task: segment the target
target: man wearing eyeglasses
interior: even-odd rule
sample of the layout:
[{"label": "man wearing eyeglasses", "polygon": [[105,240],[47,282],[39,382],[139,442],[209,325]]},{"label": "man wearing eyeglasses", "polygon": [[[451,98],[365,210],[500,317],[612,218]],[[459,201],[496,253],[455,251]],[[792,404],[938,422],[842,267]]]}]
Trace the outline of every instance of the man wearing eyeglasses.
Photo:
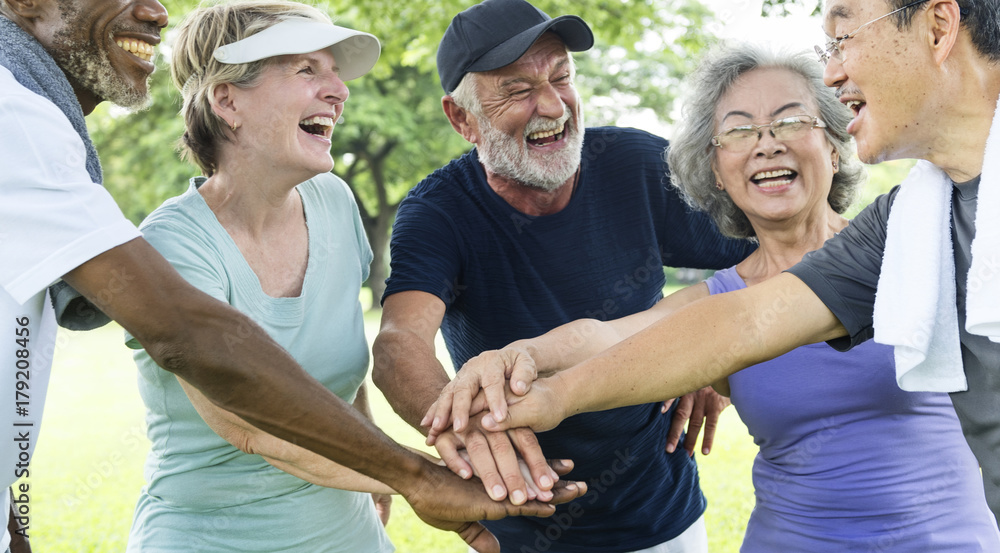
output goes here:
[{"label": "man wearing eyeglasses", "polygon": [[995,115],[1000,91],[1000,3],[995,0],[828,0],[823,27],[832,40],[817,52],[826,65],[825,80],[855,115],[847,130],[855,137],[861,159],[870,163],[902,158],[922,159],[904,183],[859,213],[849,227],[786,273],[745,290],[704,299],[665,319],[620,346],[549,379],[536,381],[527,399],[500,413],[501,425],[488,414],[481,423],[489,430],[525,426],[544,431],[567,413],[605,409],[683,393],[805,344],[826,340],[844,350],[872,338],[895,347],[897,381],[905,391],[950,391],[968,442],[982,467],[987,500],[1000,519],[1000,115]]}]

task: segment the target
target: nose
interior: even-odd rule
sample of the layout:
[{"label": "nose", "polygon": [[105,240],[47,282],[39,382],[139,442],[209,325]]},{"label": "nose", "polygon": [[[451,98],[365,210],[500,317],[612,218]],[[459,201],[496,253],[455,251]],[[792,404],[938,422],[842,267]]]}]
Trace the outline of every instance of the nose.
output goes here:
[{"label": "nose", "polygon": [[771,131],[770,127],[758,129],[759,134],[759,138],[754,148],[753,152],[755,156],[765,157],[769,158],[783,152],[787,151],[787,147],[783,141],[776,139]]},{"label": "nose", "polygon": [[135,5],[133,12],[134,17],[139,21],[151,22],[161,29],[167,26],[168,22],[168,13],[166,8],[157,0],[139,0]]},{"label": "nose", "polygon": [[546,84],[539,91],[537,95],[536,106],[536,110],[539,116],[553,119],[557,119],[563,116],[566,109],[566,105],[556,90],[552,85]]},{"label": "nose", "polygon": [[332,105],[342,104],[349,98],[349,90],[344,82],[336,72],[330,72],[320,92],[324,100]]},{"label": "nose", "polygon": [[836,56],[831,56],[824,68],[823,77],[824,83],[829,87],[839,88],[847,79],[846,73],[844,70],[843,61]]}]

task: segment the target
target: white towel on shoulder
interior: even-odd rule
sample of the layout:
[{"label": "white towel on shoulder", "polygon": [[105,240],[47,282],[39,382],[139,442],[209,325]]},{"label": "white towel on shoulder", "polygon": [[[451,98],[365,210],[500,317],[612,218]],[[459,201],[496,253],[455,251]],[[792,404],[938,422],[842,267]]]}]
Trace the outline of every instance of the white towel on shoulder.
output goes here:
[{"label": "white towel on shoulder", "polygon": [[901,389],[908,391],[954,391],[967,389],[961,356],[955,289],[955,270],[951,236],[951,181],[945,173],[929,162],[919,161],[902,184],[889,216],[886,244],[874,307],[874,341],[894,347],[897,381]]},{"label": "white towel on shoulder", "polygon": [[[919,161],[901,186],[889,216],[885,252],[874,305],[874,340],[894,347],[898,385],[904,390],[953,392],[967,390],[967,384],[962,361],[957,313],[955,272],[951,226],[952,182],[945,172],[927,161]],[[966,301],[966,328],[971,333],[988,336],[995,342],[1000,342],[1000,116],[995,116],[987,147],[977,201],[976,238],[973,242]]]}]

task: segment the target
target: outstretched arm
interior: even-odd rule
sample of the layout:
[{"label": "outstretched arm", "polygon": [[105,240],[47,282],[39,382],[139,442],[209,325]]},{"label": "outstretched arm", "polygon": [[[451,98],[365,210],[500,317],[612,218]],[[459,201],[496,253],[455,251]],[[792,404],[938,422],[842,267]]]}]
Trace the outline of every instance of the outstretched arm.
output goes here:
[{"label": "outstretched arm", "polygon": [[481,391],[495,420],[503,419],[506,415],[507,402],[505,395],[508,389],[516,395],[525,395],[534,380],[574,366],[590,358],[633,335],[685,305],[709,295],[707,284],[700,283],[680,290],[664,298],[648,310],[610,321],[579,319],[565,324],[537,337],[516,341],[499,350],[487,351],[467,362],[455,379],[444,388],[438,398],[425,415],[420,424],[429,427],[430,441],[451,426],[460,431],[467,425],[473,400]]},{"label": "outstretched arm", "polygon": [[317,485],[354,491],[385,494],[396,493],[389,486],[327,459],[317,454],[271,435],[251,425],[237,416],[211,403],[202,393],[182,379],[178,379],[187,396],[203,419],[218,435],[243,452],[260,455],[267,462],[281,470]]},{"label": "outstretched arm", "polygon": [[[554,507],[533,501],[521,506],[491,501],[478,483],[464,481],[394,442],[357,411],[311,377],[257,325],[240,312],[192,287],[141,237],[91,258],[63,278],[132,334],[159,365],[197,388],[214,404],[234,414],[266,432],[378,480],[402,494],[424,521],[443,529],[456,531],[476,547],[499,551],[491,535],[475,521],[524,514],[550,516]],[[578,496],[582,486],[557,490],[554,503]]]},{"label": "outstretched arm", "polygon": [[[420,418],[450,380],[449,376],[435,355],[434,339],[445,314],[445,304],[437,297],[421,291],[405,291],[390,295],[384,302],[380,332],[373,345],[373,379],[398,414],[418,429]],[[477,473],[493,498],[499,500],[509,496],[518,504],[538,493],[543,500],[548,498],[551,489],[558,476],[547,463],[533,433],[526,429],[516,429],[507,433],[487,432],[478,427],[465,429],[460,433],[451,433],[435,444],[442,458],[452,470],[466,478]],[[523,477],[517,457],[518,452],[527,465],[535,485],[529,487]],[[462,457],[459,451],[464,448],[468,453],[471,464]]]},{"label": "outstretched arm", "polygon": [[802,345],[844,336],[846,331],[833,314],[803,282],[789,273],[785,273],[744,290],[704,298],[684,307],[596,357],[537,382],[524,398],[512,397],[507,418],[497,423],[490,414],[483,418],[483,426],[493,429],[527,426],[537,431],[550,430],[565,418],[575,414],[655,401],[664,397],[674,397],[699,389],[746,367],[769,359]]}]

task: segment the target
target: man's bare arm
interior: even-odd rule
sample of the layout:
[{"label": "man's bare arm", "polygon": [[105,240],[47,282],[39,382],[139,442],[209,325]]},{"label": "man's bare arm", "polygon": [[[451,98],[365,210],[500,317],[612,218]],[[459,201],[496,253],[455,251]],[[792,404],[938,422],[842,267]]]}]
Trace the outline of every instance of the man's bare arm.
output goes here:
[{"label": "man's bare arm", "polygon": [[[419,291],[406,291],[390,295],[384,302],[380,332],[373,345],[373,380],[399,415],[414,427],[426,432],[419,424],[424,414],[451,379],[435,355],[434,339],[444,317],[446,306],[438,297]],[[452,471],[465,477],[478,474],[492,498],[500,500],[508,495],[518,505],[540,491],[539,497],[545,500],[558,476],[547,463],[533,433],[525,429],[518,429],[507,432],[485,432],[480,428],[467,428],[460,434],[452,432],[434,443],[441,457]],[[519,452],[534,479],[534,489],[530,489],[523,477],[517,458]],[[460,454],[463,447],[471,459],[467,462]]]},{"label": "man's bare arm", "polygon": [[[499,552],[495,539],[476,521],[514,515],[549,516],[554,508],[534,501],[521,506],[492,501],[483,491],[481,483],[458,480],[447,469],[438,466],[395,443],[354,408],[336,396],[309,375],[255,323],[235,309],[191,287],[144,239],[138,238],[96,256],[63,277],[67,282],[130,332],[159,365],[194,386],[214,404],[273,435],[385,483],[404,496],[422,520],[439,528],[454,531],[475,547]],[[556,491],[553,503],[564,502],[585,492],[585,486],[566,486]]]},{"label": "man's bare arm", "polygon": [[362,415],[312,378],[254,322],[231,306],[212,298],[191,286],[141,237],[103,253],[65,275],[65,280],[131,333],[159,365],[199,389],[211,402],[269,433],[394,486],[419,472],[419,462],[370,424]]},{"label": "man's bare arm", "polygon": [[563,419],[574,414],[656,401],[664,397],[675,397],[701,388],[749,366],[775,357],[802,345],[844,336],[847,332],[833,314],[803,282],[788,272],[743,290],[704,298],[684,307],[601,354],[547,379],[538,380],[524,399],[512,397],[506,420],[495,426],[490,416],[484,417],[483,425],[492,429],[527,426],[539,431],[551,429]]}]

